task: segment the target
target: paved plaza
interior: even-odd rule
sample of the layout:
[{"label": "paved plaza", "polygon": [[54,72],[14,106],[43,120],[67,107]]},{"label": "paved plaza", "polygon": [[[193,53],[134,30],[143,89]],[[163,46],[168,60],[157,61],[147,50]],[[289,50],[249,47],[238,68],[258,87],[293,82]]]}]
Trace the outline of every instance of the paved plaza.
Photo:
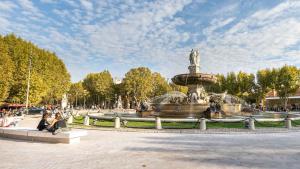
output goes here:
[{"label": "paved plaza", "polygon": [[196,134],[178,133],[128,132],[88,130],[88,136],[82,138],[81,143],[72,145],[60,144],[52,144],[0,138],[0,157],[1,161],[0,166],[1,169],[34,169],[38,168],[49,169],[76,169],[91,168],[95,169],[104,168],[126,168],[130,169],[141,168],[185,168],[190,169],[197,168],[257,168],[272,169],[277,168],[298,169],[300,166],[300,132],[293,131],[288,133],[250,134],[245,133],[223,134]]}]

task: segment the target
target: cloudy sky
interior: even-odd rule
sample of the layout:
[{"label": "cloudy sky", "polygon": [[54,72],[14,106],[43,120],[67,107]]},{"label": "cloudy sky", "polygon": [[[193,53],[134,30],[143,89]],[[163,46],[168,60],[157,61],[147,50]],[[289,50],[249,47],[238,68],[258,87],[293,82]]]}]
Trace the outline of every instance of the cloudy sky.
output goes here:
[{"label": "cloudy sky", "polygon": [[100,71],[108,69],[114,77],[122,77],[131,67],[146,66],[161,73],[168,78],[176,74],[189,72],[187,67],[189,63],[188,54],[192,48],[200,48],[201,62],[201,72],[226,74],[231,71],[238,71],[255,72],[259,69],[269,67],[278,67],[285,64],[300,66],[300,1],[294,0],[289,1],[273,0],[97,0],[93,1],[89,0],[0,0],[0,34],[4,35],[12,32],[21,37],[31,41],[41,47],[55,52],[65,63],[72,76],[72,81],[78,81],[84,78],[87,73]]}]

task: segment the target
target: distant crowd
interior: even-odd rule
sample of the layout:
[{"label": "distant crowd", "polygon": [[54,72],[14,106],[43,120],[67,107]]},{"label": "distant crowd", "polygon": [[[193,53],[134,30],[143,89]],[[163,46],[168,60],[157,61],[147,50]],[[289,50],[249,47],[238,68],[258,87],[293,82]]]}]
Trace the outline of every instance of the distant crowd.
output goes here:
[{"label": "distant crowd", "polygon": [[14,119],[13,112],[11,111],[9,111],[5,109],[2,109],[0,113],[0,127],[7,127],[16,126],[18,122],[18,121],[15,117]]}]

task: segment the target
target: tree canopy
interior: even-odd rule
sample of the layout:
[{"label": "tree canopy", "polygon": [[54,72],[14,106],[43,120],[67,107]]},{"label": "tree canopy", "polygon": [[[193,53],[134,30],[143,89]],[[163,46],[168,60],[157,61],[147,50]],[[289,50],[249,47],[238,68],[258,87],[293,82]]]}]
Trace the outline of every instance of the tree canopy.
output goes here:
[{"label": "tree canopy", "polygon": [[[58,58],[55,54],[43,49],[39,48],[30,42],[24,40],[12,34],[0,38],[1,61],[3,60],[4,68],[6,73],[2,73],[0,78],[6,76],[4,80],[2,79],[0,83],[6,84],[0,86],[9,86],[4,88],[0,99],[3,101],[25,103],[30,59],[32,61],[30,82],[29,103],[33,104],[44,103],[53,103],[60,100],[63,94],[68,91],[70,84],[70,76],[62,60]],[[0,64],[0,69],[3,69],[2,62]]]},{"label": "tree canopy", "polygon": [[294,94],[299,87],[299,76],[300,74],[298,69],[294,66],[288,66],[286,65],[284,66],[278,70],[277,79],[277,83],[275,84],[276,90],[280,98],[281,97],[284,101],[284,105],[286,109],[288,98],[291,94]]},{"label": "tree canopy", "polygon": [[[97,100],[99,96],[101,100],[108,100],[112,99],[113,95],[113,80],[111,75],[109,71],[105,70],[107,71],[105,71],[98,73],[89,73],[83,81],[83,85],[85,89],[89,92],[91,96],[94,96]],[[96,96],[98,97],[95,97]]]},{"label": "tree canopy", "polygon": [[10,56],[8,54],[8,45],[3,41],[3,37],[0,36],[0,75],[0,102],[5,100],[8,96],[10,91],[10,83],[12,82],[12,78],[14,67],[13,63]]},{"label": "tree canopy", "polygon": [[153,79],[152,74],[150,69],[145,67],[139,67],[137,68],[131,69],[130,71],[125,74],[125,78],[123,80],[123,86],[124,90],[128,95],[136,97],[139,100],[145,100],[151,95],[152,87],[152,81]]}]

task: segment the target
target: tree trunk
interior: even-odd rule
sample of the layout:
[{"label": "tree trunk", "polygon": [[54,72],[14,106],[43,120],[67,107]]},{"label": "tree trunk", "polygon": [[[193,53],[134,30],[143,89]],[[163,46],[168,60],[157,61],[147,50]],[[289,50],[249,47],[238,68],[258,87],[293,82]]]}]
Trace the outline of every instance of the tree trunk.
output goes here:
[{"label": "tree trunk", "polygon": [[288,97],[285,97],[284,102],[284,108],[287,112],[287,109]]}]

